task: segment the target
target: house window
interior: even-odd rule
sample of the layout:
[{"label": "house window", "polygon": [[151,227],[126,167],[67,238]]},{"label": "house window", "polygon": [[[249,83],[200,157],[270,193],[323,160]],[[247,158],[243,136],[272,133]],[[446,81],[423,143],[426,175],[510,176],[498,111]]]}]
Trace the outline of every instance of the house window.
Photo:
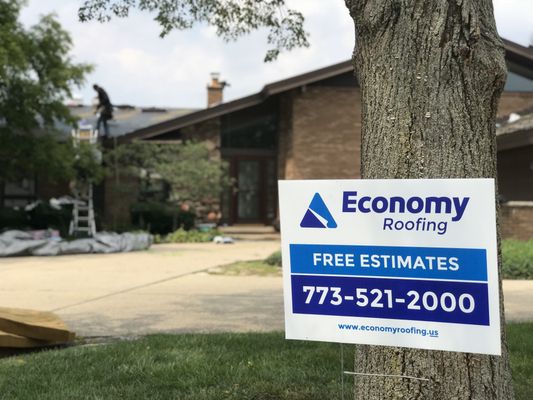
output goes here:
[{"label": "house window", "polygon": [[17,182],[8,182],[4,183],[3,188],[3,206],[8,207],[23,207],[32,202],[36,200],[36,185],[34,179],[23,179]]},{"label": "house window", "polygon": [[507,76],[507,80],[505,86],[505,91],[524,92],[533,92],[533,80],[527,78],[523,76],[510,71],[509,71]]},{"label": "house window", "polygon": [[229,149],[262,149],[275,150],[277,146],[278,118],[277,111],[277,102],[273,101],[268,101],[257,106],[228,114],[222,117],[221,136],[221,142],[222,148]]}]

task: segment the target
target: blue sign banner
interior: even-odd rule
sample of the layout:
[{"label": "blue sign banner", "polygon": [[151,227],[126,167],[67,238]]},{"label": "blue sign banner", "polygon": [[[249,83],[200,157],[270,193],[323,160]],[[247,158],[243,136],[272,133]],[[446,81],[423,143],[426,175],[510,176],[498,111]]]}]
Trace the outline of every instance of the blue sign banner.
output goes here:
[{"label": "blue sign banner", "polygon": [[407,247],[376,246],[334,245],[290,244],[290,257],[291,273],[321,275],[332,275],[432,279],[474,281],[487,282],[487,261],[486,250],[482,249]]},{"label": "blue sign banner", "polygon": [[441,322],[489,326],[488,284],[484,283],[368,278],[328,276],[291,275],[293,313],[301,314],[327,315]]}]

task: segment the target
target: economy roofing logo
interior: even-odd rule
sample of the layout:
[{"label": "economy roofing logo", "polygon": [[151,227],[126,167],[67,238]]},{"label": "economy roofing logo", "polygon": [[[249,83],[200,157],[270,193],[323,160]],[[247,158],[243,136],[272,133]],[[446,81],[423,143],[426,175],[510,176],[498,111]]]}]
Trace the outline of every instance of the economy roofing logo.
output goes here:
[{"label": "economy roofing logo", "polygon": [[358,212],[363,213],[398,213],[402,214],[406,213],[413,214],[447,214],[451,216],[451,221],[455,222],[461,220],[471,197],[426,196],[428,197],[410,196],[412,197],[394,196],[389,197],[379,196],[375,197],[367,196],[358,197],[358,191],[343,191],[343,213],[354,213]]},{"label": "economy roofing logo", "polygon": [[337,228],[337,224],[319,193],[315,193],[315,194],[300,224],[300,227],[307,228],[328,228],[330,229]]},{"label": "economy roofing logo", "polygon": [[[342,213],[362,213],[387,214],[382,221],[382,231],[408,231],[433,232],[443,236],[448,230],[448,222],[453,223],[462,220],[471,197],[426,196],[428,197],[414,196],[407,197],[399,196],[392,196],[388,197],[382,196],[358,196],[358,191],[343,191]],[[392,214],[400,214],[399,217]],[[452,221],[446,221],[448,217]]]}]

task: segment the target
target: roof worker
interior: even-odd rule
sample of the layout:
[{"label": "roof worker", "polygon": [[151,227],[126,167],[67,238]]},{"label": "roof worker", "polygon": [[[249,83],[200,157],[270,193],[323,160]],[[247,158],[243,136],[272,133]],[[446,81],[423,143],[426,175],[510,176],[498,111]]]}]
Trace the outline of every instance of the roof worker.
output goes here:
[{"label": "roof worker", "polygon": [[[98,117],[96,128],[98,131],[100,136],[102,136],[106,139],[110,137],[109,132],[108,122],[107,121],[113,118],[113,107],[111,103],[108,95],[106,91],[101,87],[94,83],[93,88],[97,93],[98,97],[98,103],[96,106],[95,113]],[[101,124],[103,127],[103,135],[100,135],[100,128]]]}]

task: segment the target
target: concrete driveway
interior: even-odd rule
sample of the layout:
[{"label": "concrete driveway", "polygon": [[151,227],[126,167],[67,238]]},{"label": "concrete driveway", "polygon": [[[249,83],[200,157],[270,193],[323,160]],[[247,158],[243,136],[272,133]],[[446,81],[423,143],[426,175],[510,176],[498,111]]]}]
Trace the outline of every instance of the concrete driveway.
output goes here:
[{"label": "concrete driveway", "polygon": [[0,305],[7,307],[27,308],[57,312],[74,331],[83,336],[98,336],[140,334],[167,331],[228,331],[269,330],[282,328],[282,297],[281,280],[277,278],[248,278],[208,275],[205,271],[210,268],[240,260],[263,259],[280,248],[279,241],[243,241],[232,245],[200,244],[177,244],[155,245],[149,251],[103,255],[84,255],[53,257],[31,257],[0,259]]},{"label": "concrete driveway", "polygon": [[[232,245],[188,244],[156,245],[150,251],[105,255],[84,255],[53,257],[33,257],[0,259],[0,306],[26,308],[56,312],[81,336],[98,336],[144,334],[158,332],[223,331],[266,331],[283,329],[283,312],[282,283],[280,277],[231,277],[210,275],[205,272],[210,268],[240,260],[262,259],[280,248],[279,241],[242,241]],[[504,287],[507,320],[533,320],[533,281],[505,281]]]}]

